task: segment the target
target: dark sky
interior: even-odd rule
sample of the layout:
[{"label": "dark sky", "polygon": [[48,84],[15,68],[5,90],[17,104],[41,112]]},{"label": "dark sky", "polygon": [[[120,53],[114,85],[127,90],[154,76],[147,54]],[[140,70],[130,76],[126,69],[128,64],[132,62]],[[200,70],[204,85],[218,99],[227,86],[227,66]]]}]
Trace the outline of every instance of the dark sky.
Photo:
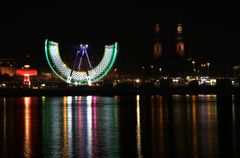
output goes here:
[{"label": "dark sky", "polygon": [[48,6],[43,6],[11,8],[1,11],[1,42],[0,57],[23,57],[29,53],[36,67],[46,66],[44,54],[44,41],[46,38],[56,41],[63,45],[70,45],[78,43],[82,43],[97,44],[101,45],[111,43],[115,41],[119,42],[120,46],[119,58],[117,64],[123,70],[127,68],[129,71],[134,69],[143,65],[151,64],[152,58],[152,45],[154,38],[154,24],[156,17],[159,17],[164,54],[174,54],[176,38],[176,23],[181,16],[184,29],[184,37],[187,53],[190,53],[193,57],[202,62],[208,61],[214,64],[218,69],[240,63],[238,56],[239,52],[240,34],[240,29],[239,19],[240,11],[234,8],[220,7],[193,8],[183,7],[163,7],[159,6],[151,7],[140,6],[136,5],[131,7],[117,6],[113,5],[110,7],[100,7],[87,5],[73,6],[75,5],[67,6],[50,5]]}]

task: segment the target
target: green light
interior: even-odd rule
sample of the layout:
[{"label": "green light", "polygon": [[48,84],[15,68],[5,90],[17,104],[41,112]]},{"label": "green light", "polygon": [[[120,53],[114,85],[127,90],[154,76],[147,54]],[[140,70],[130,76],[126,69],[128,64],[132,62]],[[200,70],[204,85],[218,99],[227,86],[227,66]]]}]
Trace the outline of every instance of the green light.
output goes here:
[{"label": "green light", "polygon": [[45,45],[45,53],[47,61],[51,69],[57,77],[66,82],[70,84],[79,85],[87,85],[89,81],[89,80],[93,83],[97,82],[105,76],[106,76],[109,71],[110,71],[114,64],[117,56],[118,50],[118,44],[116,43],[112,45],[106,46],[105,47],[105,51],[102,59],[100,63],[95,67],[91,70],[89,72],[90,75],[88,76],[87,77],[85,73],[73,70],[73,74],[70,79],[69,81],[68,79],[70,70],[71,72],[72,70],[64,64],[60,56],[59,50],[58,48],[58,44],[54,42],[49,42],[46,38]]}]

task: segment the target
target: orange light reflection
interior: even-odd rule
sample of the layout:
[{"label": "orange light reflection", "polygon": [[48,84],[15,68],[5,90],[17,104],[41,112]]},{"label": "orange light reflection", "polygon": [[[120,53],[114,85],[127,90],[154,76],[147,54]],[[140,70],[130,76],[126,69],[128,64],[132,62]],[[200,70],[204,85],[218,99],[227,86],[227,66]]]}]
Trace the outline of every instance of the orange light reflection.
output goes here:
[{"label": "orange light reflection", "polygon": [[141,136],[141,128],[140,113],[140,97],[138,94],[136,97],[136,101],[137,105],[136,108],[137,122],[136,133],[137,153],[138,158],[142,157],[142,153],[141,149],[142,151]]},{"label": "orange light reflection", "polygon": [[24,134],[24,156],[25,158],[29,158],[32,157],[32,153],[31,136],[31,109],[30,111],[31,98],[29,97],[24,97],[24,123],[25,127]]}]

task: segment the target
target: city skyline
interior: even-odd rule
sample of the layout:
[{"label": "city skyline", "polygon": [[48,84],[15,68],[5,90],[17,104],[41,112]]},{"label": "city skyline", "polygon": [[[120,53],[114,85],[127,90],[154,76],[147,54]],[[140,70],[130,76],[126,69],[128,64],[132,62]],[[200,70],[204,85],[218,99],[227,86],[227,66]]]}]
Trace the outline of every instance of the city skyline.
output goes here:
[{"label": "city skyline", "polygon": [[30,54],[35,63],[43,64],[47,65],[44,56],[44,42],[46,38],[67,45],[72,45],[78,43],[88,43],[101,45],[117,41],[120,45],[119,57],[117,62],[123,70],[127,67],[133,67],[133,72],[135,66],[150,65],[152,61],[154,36],[155,19],[158,17],[161,30],[161,37],[163,45],[163,54],[167,54],[170,60],[175,55],[176,37],[176,28],[179,17],[181,17],[184,30],[184,37],[186,52],[200,62],[208,62],[215,63],[218,70],[224,67],[239,64],[237,57],[238,44],[240,32],[238,28],[239,24],[237,22],[238,15],[236,10],[227,13],[223,12],[221,8],[215,9],[214,13],[210,8],[201,13],[198,13],[199,10],[193,10],[182,8],[164,8],[158,7],[150,8],[136,7],[130,9],[126,7],[125,12],[119,12],[121,9],[110,9],[111,16],[105,11],[93,14],[87,13],[85,8],[82,14],[76,8],[52,7],[37,7],[35,8],[17,9],[9,12],[9,14],[2,19],[3,26],[1,30],[3,41],[1,53],[1,57],[21,57]]}]

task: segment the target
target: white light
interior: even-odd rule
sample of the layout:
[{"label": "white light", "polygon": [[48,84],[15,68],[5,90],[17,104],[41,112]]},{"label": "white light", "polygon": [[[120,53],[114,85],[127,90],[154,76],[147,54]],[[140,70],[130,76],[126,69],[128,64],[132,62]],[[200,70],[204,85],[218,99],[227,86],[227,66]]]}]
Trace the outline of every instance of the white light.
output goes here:
[{"label": "white light", "polygon": [[87,78],[88,84],[90,87],[92,84],[90,77],[88,80]]},{"label": "white light", "polygon": [[29,65],[24,65],[24,68],[29,68],[31,66]]},{"label": "white light", "polygon": [[141,82],[140,79],[136,79],[136,83],[140,83]]},{"label": "white light", "polygon": [[70,104],[72,104],[72,96],[67,96],[67,102],[68,106]]},{"label": "white light", "polygon": [[180,81],[177,79],[173,79],[173,83],[174,82],[176,83]]},{"label": "white light", "polygon": [[1,83],[1,87],[5,87],[6,85],[4,82],[2,85]]},{"label": "white light", "polygon": [[140,95],[137,95],[136,97],[136,101],[139,101],[140,99]]},{"label": "white light", "polygon": [[70,77],[72,76],[68,76],[67,82],[70,83],[72,78]]}]

